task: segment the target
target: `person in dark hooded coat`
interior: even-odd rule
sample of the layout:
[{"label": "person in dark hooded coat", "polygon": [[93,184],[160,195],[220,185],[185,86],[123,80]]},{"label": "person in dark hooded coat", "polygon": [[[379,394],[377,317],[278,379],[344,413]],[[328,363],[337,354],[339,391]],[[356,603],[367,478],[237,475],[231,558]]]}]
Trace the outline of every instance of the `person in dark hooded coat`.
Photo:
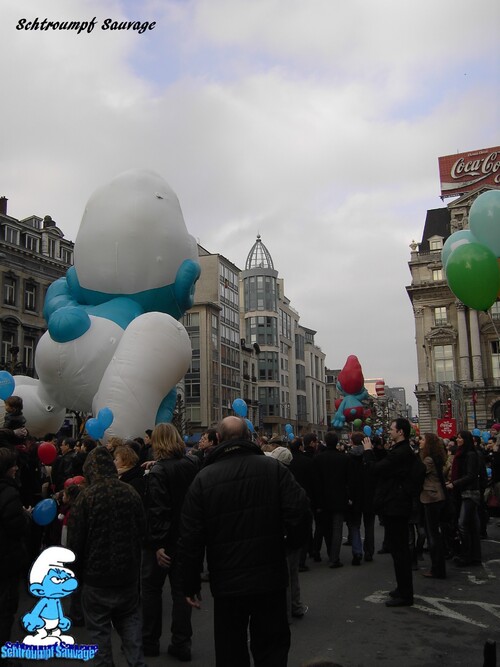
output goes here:
[{"label": "person in dark hooded coat", "polygon": [[82,604],[86,626],[92,643],[100,647],[93,661],[94,667],[108,667],[113,664],[111,641],[112,624],[121,637],[123,650],[129,667],[145,667],[142,645],[142,629],[139,588],[141,559],[141,546],[145,531],[145,517],[141,497],[131,486],[119,480],[112,456],[105,447],[100,446],[90,452],[83,467],[88,486],[81,492],[72,508],[68,525],[68,548],[74,552],[76,557],[74,571],[82,587]]}]

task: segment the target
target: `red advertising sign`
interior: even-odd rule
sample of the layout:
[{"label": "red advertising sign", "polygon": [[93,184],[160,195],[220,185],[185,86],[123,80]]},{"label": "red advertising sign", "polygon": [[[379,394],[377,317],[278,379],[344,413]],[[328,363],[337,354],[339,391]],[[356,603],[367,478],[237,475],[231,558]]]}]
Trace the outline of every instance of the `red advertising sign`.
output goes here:
[{"label": "red advertising sign", "polygon": [[449,438],[456,435],[457,433],[456,419],[452,418],[444,418],[442,419],[437,419],[437,435],[442,438]]},{"label": "red advertising sign", "polygon": [[438,158],[441,188],[441,197],[447,197],[456,196],[473,190],[483,185],[488,185],[500,188],[500,146],[464,153],[446,156]]}]

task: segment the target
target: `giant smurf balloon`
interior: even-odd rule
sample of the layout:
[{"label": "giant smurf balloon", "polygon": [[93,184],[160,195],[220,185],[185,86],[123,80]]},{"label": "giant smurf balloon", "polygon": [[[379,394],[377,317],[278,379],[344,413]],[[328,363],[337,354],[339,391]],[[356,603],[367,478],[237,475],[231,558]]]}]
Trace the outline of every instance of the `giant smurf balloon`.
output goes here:
[{"label": "giant smurf balloon", "polygon": [[[160,176],[151,171],[131,170],[120,175],[94,193],[87,203],[75,243],[74,264],[64,277],[54,282],[47,291],[43,313],[49,329],[37,346],[35,365],[39,379],[38,391],[51,406],[97,413],[105,407],[113,413],[113,421],[106,434],[125,437],[138,434],[158,422],[170,420],[175,402],[175,386],[189,368],[191,348],[187,333],[177,320],[193,305],[195,284],[200,274],[196,241],[187,231],[177,196]],[[28,429],[35,433],[33,425],[27,422]]]},{"label": "giant smurf balloon", "polygon": [[332,420],[332,426],[337,429],[341,429],[347,420],[349,422],[363,417],[364,408],[361,401],[368,398],[368,393],[364,386],[364,378],[361,366],[358,359],[355,355],[350,355],[338,377],[337,382],[337,387],[344,396],[339,405],[337,411]]}]

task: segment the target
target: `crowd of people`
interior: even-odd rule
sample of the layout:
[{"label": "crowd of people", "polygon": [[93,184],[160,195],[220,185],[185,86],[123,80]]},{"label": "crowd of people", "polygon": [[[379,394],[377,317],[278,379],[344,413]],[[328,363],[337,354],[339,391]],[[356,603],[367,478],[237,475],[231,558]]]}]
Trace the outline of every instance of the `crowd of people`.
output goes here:
[{"label": "crowd of people", "polygon": [[[413,576],[426,547],[431,566],[421,574],[428,578],[445,579],[449,562],[468,567],[481,565],[481,538],[486,536],[489,500],[500,501],[500,424],[493,425],[489,443],[465,430],[445,442],[433,432],[412,438],[410,422],[400,417],[392,422],[387,439],[354,431],[340,439],[336,431],[327,432],[322,442],[313,432],[289,441],[283,436],[257,437],[240,417],[228,417],[202,435],[197,446],[188,448],[173,424],[160,424],[132,441],[110,437],[104,445],[86,436],[79,440],[47,434],[43,440],[57,445],[58,456],[49,467],[36,455],[40,445],[25,429],[21,406],[12,401],[0,437],[0,646],[11,639],[12,625],[17,610],[20,581],[43,548],[64,545],[77,556],[72,567],[80,584],[71,597],[72,625],[85,625],[92,643],[99,646],[94,665],[112,665],[111,627],[119,633],[128,665],[144,667],[146,657],[160,654],[163,588],[168,577],[172,601],[169,654],[187,663],[192,657],[192,609],[200,608],[202,581],[208,579],[214,602],[214,636],[217,667],[250,665],[249,649],[257,667],[278,667],[287,665],[292,618],[301,618],[309,611],[301,596],[300,577],[315,562],[325,561],[331,569],[343,568],[342,548],[345,526],[352,567],[372,562],[378,554],[392,554],[396,585],[385,602],[388,608],[413,605]],[[32,508],[43,498],[53,498],[58,504],[57,516],[47,526],[38,526],[31,517]],[[384,526],[384,543],[375,545],[375,521]]]}]

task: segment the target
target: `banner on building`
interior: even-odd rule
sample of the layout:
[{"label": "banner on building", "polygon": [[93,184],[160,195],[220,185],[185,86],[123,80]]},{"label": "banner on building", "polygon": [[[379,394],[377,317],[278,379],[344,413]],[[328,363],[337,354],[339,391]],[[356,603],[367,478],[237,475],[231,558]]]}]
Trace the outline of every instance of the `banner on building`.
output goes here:
[{"label": "banner on building", "polygon": [[449,438],[457,435],[457,426],[455,418],[444,418],[440,419],[437,419],[437,435],[441,438]]},{"label": "banner on building", "polygon": [[494,147],[474,151],[446,156],[438,158],[441,189],[441,197],[457,196],[473,190],[484,185],[489,185],[495,187],[500,187],[500,147]]}]

